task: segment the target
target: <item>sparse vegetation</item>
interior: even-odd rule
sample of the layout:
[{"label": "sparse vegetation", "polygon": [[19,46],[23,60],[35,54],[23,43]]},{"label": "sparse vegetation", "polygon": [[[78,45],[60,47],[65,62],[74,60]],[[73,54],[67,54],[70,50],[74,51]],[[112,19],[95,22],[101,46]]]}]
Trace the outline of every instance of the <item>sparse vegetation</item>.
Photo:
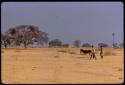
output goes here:
[{"label": "sparse vegetation", "polygon": [[73,46],[79,48],[81,43],[81,41],[79,40],[75,40],[73,44]]},{"label": "sparse vegetation", "polygon": [[88,43],[85,43],[81,46],[84,47],[91,47],[92,45]]},{"label": "sparse vegetation", "polygon": [[120,42],[119,47],[123,48],[125,46],[123,45],[125,44],[121,43]]},{"label": "sparse vegetation", "polygon": [[49,43],[49,47],[61,47],[62,45],[62,41],[58,39],[53,39],[55,40],[51,40]]},{"label": "sparse vegetation", "polygon": [[99,42],[98,47],[102,47],[100,46],[105,47],[109,47],[109,45],[105,43],[100,43]]}]

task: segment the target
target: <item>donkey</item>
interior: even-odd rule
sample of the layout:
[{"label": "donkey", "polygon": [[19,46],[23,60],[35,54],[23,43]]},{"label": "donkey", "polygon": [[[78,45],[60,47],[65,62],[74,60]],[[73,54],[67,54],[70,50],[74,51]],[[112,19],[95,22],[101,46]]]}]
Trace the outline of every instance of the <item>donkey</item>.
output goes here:
[{"label": "donkey", "polygon": [[86,50],[80,49],[80,54],[89,54],[91,56],[92,51],[90,50]]}]

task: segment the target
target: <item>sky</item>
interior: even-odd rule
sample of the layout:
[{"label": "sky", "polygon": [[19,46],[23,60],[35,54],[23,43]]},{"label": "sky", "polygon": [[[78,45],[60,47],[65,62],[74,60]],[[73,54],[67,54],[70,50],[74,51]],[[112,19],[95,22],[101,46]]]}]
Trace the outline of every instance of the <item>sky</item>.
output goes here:
[{"label": "sky", "polygon": [[80,40],[82,45],[84,43],[89,43],[97,46],[99,42],[100,43],[103,42],[112,45],[113,39],[112,34],[114,31],[115,35],[115,42],[118,43],[122,43],[123,41],[123,3],[121,2],[3,2],[1,6],[1,30],[3,34],[6,31],[11,27],[13,27],[21,25],[31,25],[38,26],[40,30],[48,33],[49,35],[50,40],[57,38],[58,39],[62,40],[62,42],[72,44],[76,40]]}]

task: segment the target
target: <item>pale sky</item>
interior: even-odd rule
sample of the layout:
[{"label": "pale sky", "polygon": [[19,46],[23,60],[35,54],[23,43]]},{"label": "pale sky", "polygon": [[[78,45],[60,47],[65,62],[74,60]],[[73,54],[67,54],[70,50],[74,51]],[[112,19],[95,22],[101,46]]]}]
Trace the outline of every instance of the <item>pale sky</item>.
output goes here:
[{"label": "pale sky", "polygon": [[107,44],[111,45],[112,43],[112,35],[113,31],[116,35],[115,36],[115,42],[119,43],[123,42],[123,3],[119,2],[3,2],[1,6],[1,28],[2,32],[8,31],[7,30],[11,27],[12,27],[20,25],[34,25],[39,27],[39,29],[43,31],[48,33],[49,35],[50,40],[57,38],[62,40],[62,41],[66,43],[73,44],[73,41],[78,39],[81,40],[81,43],[88,43],[96,45],[101,42],[107,43]]}]

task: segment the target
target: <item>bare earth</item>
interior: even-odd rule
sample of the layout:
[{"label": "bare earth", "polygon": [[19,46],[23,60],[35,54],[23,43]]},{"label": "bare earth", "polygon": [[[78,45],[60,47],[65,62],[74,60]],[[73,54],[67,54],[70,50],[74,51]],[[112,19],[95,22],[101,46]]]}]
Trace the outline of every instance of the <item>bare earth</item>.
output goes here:
[{"label": "bare earth", "polygon": [[124,60],[123,49],[119,48],[120,49],[106,48],[104,50],[104,57],[102,60],[99,55],[99,51],[97,51],[97,60],[93,59],[89,60],[89,55],[80,55],[79,50],[79,48],[26,48],[28,49],[20,48],[9,48],[7,49],[2,49],[2,83],[9,84],[15,84],[15,83],[19,84],[23,83],[28,84],[34,84],[49,83],[53,84],[51,83],[57,84],[55,83],[67,84],[71,84],[75,83],[79,84],[80,83],[84,84],[97,83],[113,83],[123,83],[124,79]]}]

